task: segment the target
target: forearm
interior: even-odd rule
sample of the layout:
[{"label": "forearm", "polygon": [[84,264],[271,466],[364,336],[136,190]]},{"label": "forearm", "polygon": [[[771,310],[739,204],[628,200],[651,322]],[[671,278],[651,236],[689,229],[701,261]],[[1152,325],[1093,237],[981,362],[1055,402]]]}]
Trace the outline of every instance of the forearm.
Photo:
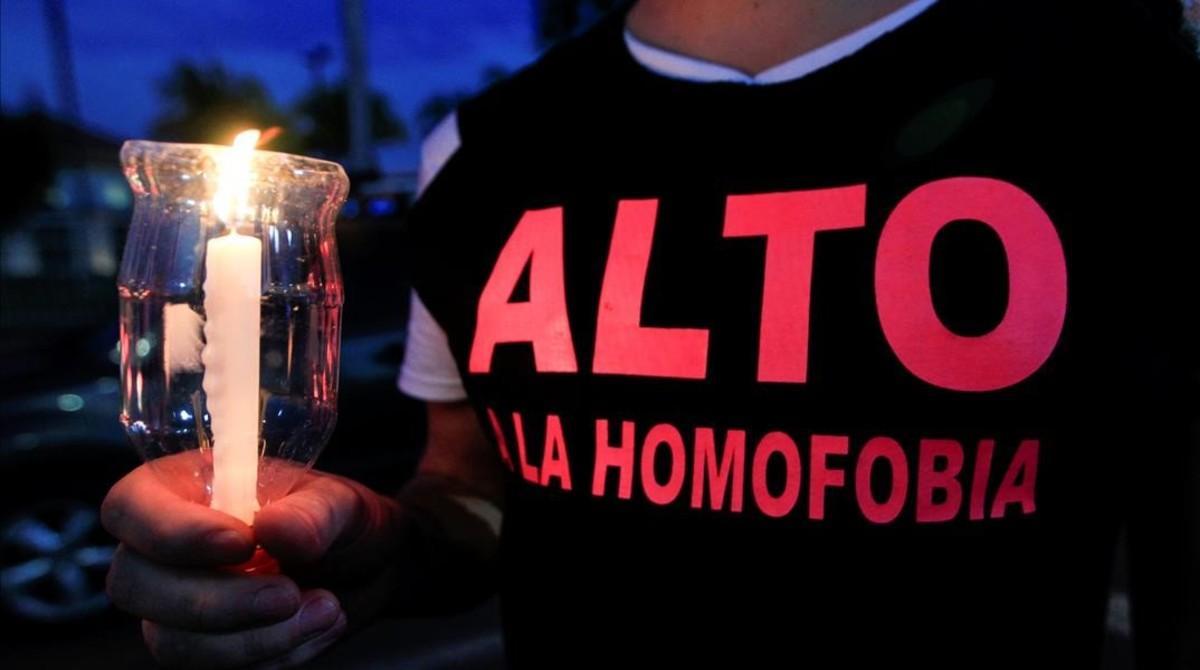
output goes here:
[{"label": "forearm", "polygon": [[369,493],[365,507],[374,539],[363,544],[366,551],[354,551],[372,563],[371,568],[358,573],[378,575],[366,589],[360,589],[369,618],[378,615],[420,615],[446,613],[465,609],[487,598],[494,590],[495,561],[498,549],[504,483],[502,467],[469,402],[428,403],[427,443],[415,476],[394,497]]},{"label": "forearm", "polygon": [[420,473],[405,486],[397,497],[398,502],[400,547],[396,557],[391,600],[384,612],[395,615],[417,615],[450,613],[470,607],[489,597],[495,589],[495,567],[499,536],[499,509],[494,503],[434,474]]},{"label": "forearm", "polygon": [[[490,519],[471,504],[472,490],[437,474],[419,473],[395,496],[380,494],[359,483],[340,477],[321,475],[352,491],[344,534],[315,560],[283,560],[285,572],[302,586],[333,589],[348,612],[351,626],[358,627],[380,616],[414,616],[444,614],[465,609],[489,597],[494,587],[492,576],[498,541],[498,518]],[[306,537],[310,530],[330,525],[323,520],[330,512],[322,498],[314,497],[310,500],[292,502],[289,532]],[[304,541],[302,545],[322,545],[320,541]]]}]

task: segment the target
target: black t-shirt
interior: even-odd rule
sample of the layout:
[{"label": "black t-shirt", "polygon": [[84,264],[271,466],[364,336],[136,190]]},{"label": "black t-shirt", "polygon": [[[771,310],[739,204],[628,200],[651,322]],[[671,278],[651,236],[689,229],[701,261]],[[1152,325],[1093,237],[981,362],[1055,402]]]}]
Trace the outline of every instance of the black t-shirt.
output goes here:
[{"label": "black t-shirt", "polygon": [[1145,667],[1158,667],[1196,632],[1185,619],[1196,603],[1196,409],[1197,69],[1189,54],[1132,4],[1068,8],[1063,3],[942,1],[893,33],[800,80],[760,86],[679,81],[644,70],[624,49],[621,11],[460,108],[462,144],[411,212],[408,263],[420,297],[445,331],[471,400],[496,439],[498,464],[508,472],[501,550],[500,591],[507,652],[514,666],[1098,667],[1115,539],[1127,523],[1132,551],[1135,632]]}]

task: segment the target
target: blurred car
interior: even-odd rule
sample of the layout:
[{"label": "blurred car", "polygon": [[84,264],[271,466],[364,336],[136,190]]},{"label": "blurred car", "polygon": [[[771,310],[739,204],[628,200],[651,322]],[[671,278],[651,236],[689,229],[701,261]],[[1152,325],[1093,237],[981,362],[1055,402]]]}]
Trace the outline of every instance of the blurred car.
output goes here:
[{"label": "blurred car", "polygon": [[119,409],[119,386],[115,377],[104,377],[91,382],[33,394],[0,403],[0,471],[6,484],[0,492],[0,604],[6,615],[22,621],[53,624],[79,620],[97,614],[107,607],[103,580],[116,543],[100,528],[97,505],[112,482],[139,462],[115,418]]}]

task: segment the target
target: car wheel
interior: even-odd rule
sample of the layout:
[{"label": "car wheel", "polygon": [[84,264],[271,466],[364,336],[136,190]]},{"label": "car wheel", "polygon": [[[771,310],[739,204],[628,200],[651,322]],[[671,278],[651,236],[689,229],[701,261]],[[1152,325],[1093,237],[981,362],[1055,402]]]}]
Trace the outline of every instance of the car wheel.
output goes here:
[{"label": "car wheel", "polygon": [[96,506],[79,500],[51,499],[14,511],[0,527],[0,600],[6,613],[19,619],[38,623],[55,624],[81,620],[103,612],[109,606],[105,590],[105,576],[117,543],[101,527]]}]

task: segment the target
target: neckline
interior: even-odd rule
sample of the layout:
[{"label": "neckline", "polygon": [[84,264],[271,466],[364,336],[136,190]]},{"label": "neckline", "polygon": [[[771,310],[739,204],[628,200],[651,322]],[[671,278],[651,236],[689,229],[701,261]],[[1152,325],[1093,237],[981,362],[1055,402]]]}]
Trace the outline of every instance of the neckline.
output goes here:
[{"label": "neckline", "polygon": [[885,35],[901,28],[935,4],[939,0],[912,0],[901,7],[859,28],[815,48],[778,63],[756,74],[750,74],[729,66],[656,46],[640,39],[621,20],[624,43],[630,57],[643,67],[661,76],[698,83],[735,83],[751,85],[766,85],[794,81],[854,54]]},{"label": "neckline", "polygon": [[[752,76],[731,67],[681,54],[642,42],[626,29],[626,17],[635,2],[629,1],[611,15],[610,36],[624,66],[646,80],[672,84],[680,88],[711,89],[715,88],[766,89],[783,88],[806,81],[815,73],[821,73],[850,61],[857,61],[885,49],[901,40],[918,39],[917,34],[927,32],[924,27],[936,22],[936,18],[948,12],[960,0],[915,0],[866,26],[815,49],[799,55]],[[708,72],[709,76],[691,77],[691,69],[696,66]]]}]

